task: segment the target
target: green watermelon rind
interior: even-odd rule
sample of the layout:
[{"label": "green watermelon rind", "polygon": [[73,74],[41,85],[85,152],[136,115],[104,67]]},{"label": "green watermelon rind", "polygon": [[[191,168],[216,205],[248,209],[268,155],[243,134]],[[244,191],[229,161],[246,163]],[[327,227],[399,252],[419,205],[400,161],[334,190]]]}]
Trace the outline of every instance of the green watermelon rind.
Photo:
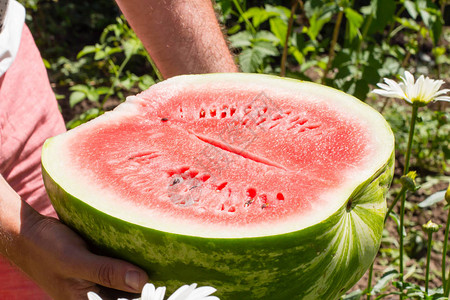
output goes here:
[{"label": "green watermelon rind", "polygon": [[[55,159],[56,139],[50,139],[44,144],[42,165],[44,181],[50,198],[61,220],[81,234],[93,246],[102,253],[127,260],[143,268],[148,272],[151,282],[158,286],[167,286],[170,293],[183,284],[196,282],[200,285],[210,285],[219,289],[215,294],[223,300],[232,299],[336,299],[356,283],[374,260],[380,244],[386,210],[385,197],[393,176],[394,156],[392,131],[382,117],[367,105],[350,96],[339,91],[312,83],[301,82],[305,88],[316,90],[322,95],[352,99],[349,103],[343,102],[339,110],[344,111],[350,106],[358,106],[357,110],[369,113],[375,125],[369,131],[378,135],[374,138],[383,141],[383,150],[373,158],[373,168],[358,175],[360,180],[355,181],[353,192],[336,195],[336,209],[296,228],[292,232],[244,237],[203,237],[166,231],[132,223],[129,214],[123,214],[124,220],[95,208],[95,199],[89,199],[91,205],[74,196],[81,187],[81,183],[67,190],[61,187],[70,181],[70,174],[61,175],[64,171]],[[186,76],[178,81],[182,83],[175,88],[181,90],[199,78],[204,82],[232,79],[252,81],[256,75],[213,74],[206,76]],[[136,109],[132,101],[142,101],[137,97],[118,107],[116,114],[133,116]],[[295,80],[281,79],[271,76],[257,75],[275,83],[300,83]],[[172,82],[168,80],[165,87],[171,88]]]},{"label": "green watermelon rind", "polygon": [[[53,205],[61,220],[78,232],[95,247],[103,253],[129,261],[141,267],[148,272],[150,281],[157,286],[167,286],[169,292],[184,284],[196,282],[200,285],[208,285],[219,288],[215,295],[224,300],[231,299],[336,299],[357,282],[373,261],[379,248],[386,210],[385,197],[393,176],[394,152],[389,160],[370,178],[361,184],[343,206],[332,215],[319,223],[301,230],[279,235],[249,238],[206,238],[176,234],[160,231],[130,223],[104,213],[69,194],[51,178],[43,164],[43,175],[46,188]],[[43,148],[49,147],[50,139]]]}]

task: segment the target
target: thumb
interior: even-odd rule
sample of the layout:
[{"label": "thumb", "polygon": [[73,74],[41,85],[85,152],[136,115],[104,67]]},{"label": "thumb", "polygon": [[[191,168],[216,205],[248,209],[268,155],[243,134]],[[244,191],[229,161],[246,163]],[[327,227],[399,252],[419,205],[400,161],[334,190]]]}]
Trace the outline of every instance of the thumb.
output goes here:
[{"label": "thumb", "polygon": [[90,261],[85,266],[85,279],[94,283],[107,287],[123,291],[135,293],[140,293],[143,287],[148,281],[148,276],[143,270],[127,262],[109,257],[101,256],[92,254]]}]

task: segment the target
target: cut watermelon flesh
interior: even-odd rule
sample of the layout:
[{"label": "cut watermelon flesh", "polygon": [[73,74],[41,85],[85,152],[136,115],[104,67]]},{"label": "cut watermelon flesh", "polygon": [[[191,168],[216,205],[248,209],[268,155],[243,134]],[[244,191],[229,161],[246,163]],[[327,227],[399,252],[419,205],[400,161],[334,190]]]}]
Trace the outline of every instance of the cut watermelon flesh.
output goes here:
[{"label": "cut watermelon flesh", "polygon": [[[348,95],[309,84],[300,85],[284,80],[285,90],[278,88],[274,91],[261,80],[257,82],[247,82],[234,75],[231,89],[215,81],[203,80],[203,85],[196,82],[195,89],[183,90],[193,80],[189,77],[165,90],[163,83],[129,100],[114,112],[108,113],[91,123],[86,131],[83,126],[52,143],[61,143],[57,153],[47,153],[48,157],[62,157],[46,165],[47,173],[62,177],[54,179],[69,193],[104,212],[131,222],[165,231],[197,236],[236,237],[271,235],[299,230],[326,218],[349,201],[352,192],[385,165],[392,151],[390,132],[380,120],[381,116]],[[51,170],[65,167],[66,173]]]}]

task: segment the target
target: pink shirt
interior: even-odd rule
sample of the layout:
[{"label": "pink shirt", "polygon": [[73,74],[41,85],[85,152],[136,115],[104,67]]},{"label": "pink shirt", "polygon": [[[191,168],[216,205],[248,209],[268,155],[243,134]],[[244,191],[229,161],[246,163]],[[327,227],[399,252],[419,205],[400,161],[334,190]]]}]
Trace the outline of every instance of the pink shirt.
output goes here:
[{"label": "pink shirt", "polygon": [[[46,194],[42,180],[40,163],[41,147],[46,138],[53,136],[65,131],[64,123],[48,80],[48,76],[41,57],[28,28],[24,26],[18,53],[12,65],[0,79],[0,172],[6,180],[21,197],[42,214],[56,216]],[[21,273],[0,256],[0,299],[50,299],[47,295]]]},{"label": "pink shirt", "polygon": [[50,86],[47,73],[39,53],[28,28],[24,27],[19,51],[15,60],[4,76],[0,77],[0,172],[6,180],[20,196],[42,214],[56,216],[49,202],[43,186],[40,163],[41,148],[45,139],[65,131],[64,123],[58,108],[54,94]]}]

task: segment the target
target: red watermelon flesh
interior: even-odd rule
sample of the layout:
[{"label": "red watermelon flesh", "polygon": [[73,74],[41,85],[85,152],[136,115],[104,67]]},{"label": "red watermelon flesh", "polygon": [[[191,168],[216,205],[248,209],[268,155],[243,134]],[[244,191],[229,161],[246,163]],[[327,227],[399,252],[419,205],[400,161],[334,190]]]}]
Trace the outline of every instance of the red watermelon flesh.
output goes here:
[{"label": "red watermelon flesh", "polygon": [[296,90],[287,83],[289,93],[282,89],[272,89],[261,80],[257,82],[234,81],[228,90],[225,83],[205,80],[186,90],[190,83],[188,79],[165,86],[164,82],[137,96],[132,97],[114,112],[106,114],[90,123],[88,131],[82,126],[72,133],[67,134],[61,148],[66,150],[71,169],[66,171],[81,178],[70,193],[81,199],[96,197],[102,208],[126,219],[131,214],[133,222],[151,224],[153,228],[171,232],[209,236],[235,237],[269,235],[298,230],[336,211],[361,182],[373,175],[385,162],[392,149],[386,146],[376,133],[379,116],[366,116],[365,105],[357,101],[349,102],[347,95],[321,89],[314,93],[315,84],[302,85]]}]

